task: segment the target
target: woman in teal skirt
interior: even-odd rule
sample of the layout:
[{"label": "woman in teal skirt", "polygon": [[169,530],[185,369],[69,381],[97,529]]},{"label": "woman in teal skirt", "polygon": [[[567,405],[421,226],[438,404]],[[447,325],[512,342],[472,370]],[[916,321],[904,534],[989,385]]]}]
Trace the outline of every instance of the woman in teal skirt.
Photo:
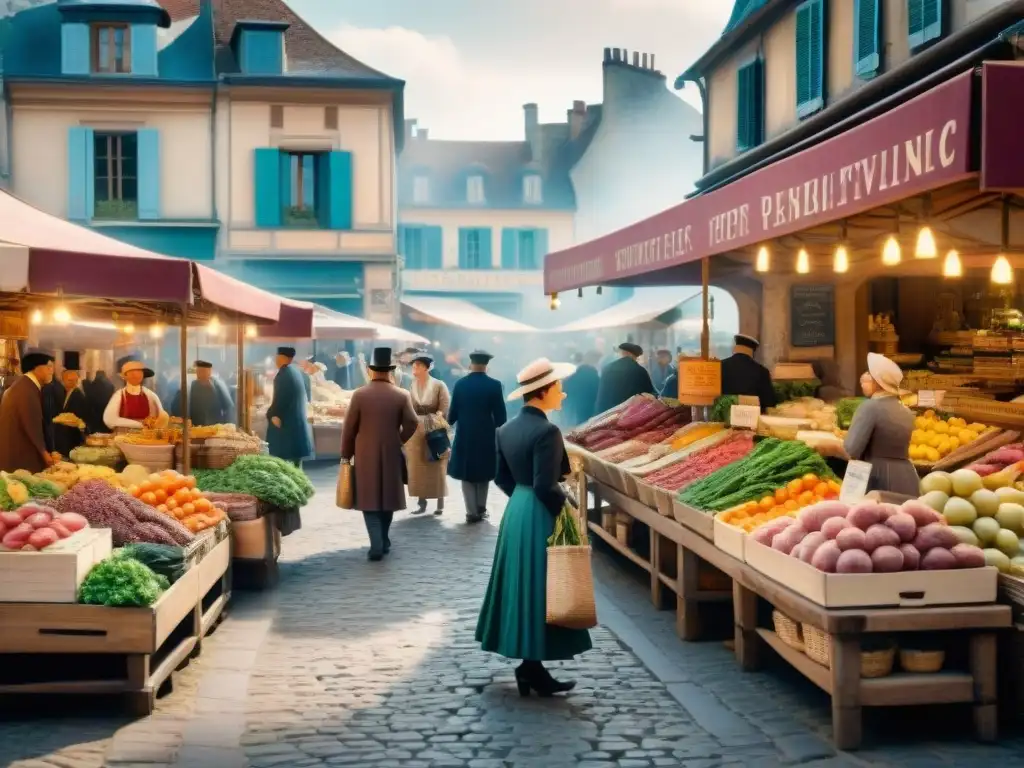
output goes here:
[{"label": "woman in teal skirt", "polygon": [[540,359],[525,367],[516,378],[519,386],[507,399],[525,399],[521,413],[497,431],[497,485],[510,498],[501,523],[489,583],[477,626],[476,638],[484,650],[522,661],[515,673],[520,694],[527,697],[532,689],[543,697],[572,690],[576,682],[555,680],[541,662],[569,659],[592,648],[589,633],[546,624],[546,545],[567,497],[559,485],[570,469],[561,433],[547,418],[547,414],[561,409],[565,397],[560,382],[575,371],[575,366]]}]

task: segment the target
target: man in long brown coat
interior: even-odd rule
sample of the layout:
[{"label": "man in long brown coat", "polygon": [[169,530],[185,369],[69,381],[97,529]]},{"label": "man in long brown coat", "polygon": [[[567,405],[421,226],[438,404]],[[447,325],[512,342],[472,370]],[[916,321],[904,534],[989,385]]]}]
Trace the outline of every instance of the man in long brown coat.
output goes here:
[{"label": "man in long brown coat", "polygon": [[42,471],[53,463],[53,458],[47,449],[44,430],[43,390],[54,378],[54,355],[38,350],[28,350],[23,358],[21,365],[24,374],[6,391],[0,404],[0,470],[8,472],[24,469],[34,473]]},{"label": "man in long brown coat", "polygon": [[371,379],[368,384],[356,390],[352,397],[344,420],[341,451],[342,460],[353,463],[355,509],[362,511],[370,542],[369,560],[380,561],[391,549],[389,531],[395,511],[406,509],[404,482],[404,459],[402,447],[416,432],[418,421],[409,393],[392,384],[390,377],[395,367],[390,348],[376,348],[368,367]]}]

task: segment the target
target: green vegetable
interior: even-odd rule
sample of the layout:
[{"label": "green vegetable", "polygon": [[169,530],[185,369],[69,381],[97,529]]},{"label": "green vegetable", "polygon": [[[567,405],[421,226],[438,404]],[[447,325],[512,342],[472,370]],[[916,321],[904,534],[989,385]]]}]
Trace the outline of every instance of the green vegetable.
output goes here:
[{"label": "green vegetable", "polygon": [[20,506],[14,502],[7,490],[6,483],[0,480],[0,510],[7,511],[11,511]]},{"label": "green vegetable", "polygon": [[59,487],[51,481],[31,476],[22,476],[18,475],[14,477],[25,486],[31,498],[38,499],[53,499],[61,496],[61,491]]},{"label": "green vegetable", "polygon": [[183,547],[143,542],[128,544],[117,550],[115,556],[135,560],[147,566],[157,574],[167,578],[170,583],[176,582],[186,571],[185,551]]},{"label": "green vegetable", "polygon": [[286,509],[297,508],[305,505],[314,494],[314,486],[300,469],[289,463],[275,457],[256,455],[243,455],[236,459],[226,470],[197,470],[195,474],[198,488],[203,491],[221,493],[241,493],[251,495],[269,504]]},{"label": "green vegetable", "polygon": [[856,411],[866,399],[862,397],[840,399],[836,404],[836,408],[837,424],[840,429],[849,429]]},{"label": "green vegetable", "polygon": [[814,380],[796,381],[779,381],[773,382],[773,386],[778,402],[785,402],[804,397],[813,397],[821,383],[815,379]]},{"label": "green vegetable", "polygon": [[581,537],[574,511],[567,503],[556,518],[554,531],[547,541],[548,547],[565,546],[581,546]]},{"label": "green vegetable", "polygon": [[771,438],[762,441],[744,458],[724,467],[684,489],[679,496],[680,501],[696,508],[711,511],[723,511],[748,501],[771,494],[790,481],[808,474],[814,474],[823,479],[833,479],[834,475],[822,457],[802,442],[780,440]]},{"label": "green vegetable", "polygon": [[711,409],[709,418],[711,422],[715,422],[728,423],[731,412],[731,406],[740,404],[738,395],[723,395],[716,399]]},{"label": "green vegetable", "polygon": [[126,606],[145,607],[153,604],[169,586],[168,578],[157,574],[147,566],[129,557],[112,557],[99,563],[90,570],[82,584],[79,593],[79,602],[87,604],[121,607]]}]

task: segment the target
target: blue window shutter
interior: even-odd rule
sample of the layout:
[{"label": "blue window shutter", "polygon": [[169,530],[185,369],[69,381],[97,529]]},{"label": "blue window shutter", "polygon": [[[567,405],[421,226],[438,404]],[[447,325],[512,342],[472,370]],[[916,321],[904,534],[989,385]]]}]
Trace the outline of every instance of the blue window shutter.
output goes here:
[{"label": "blue window shutter", "polygon": [[148,128],[137,130],[138,172],[138,219],[143,220],[150,220],[159,219],[161,214],[160,205],[160,187],[161,183],[159,133],[157,129]]},{"label": "blue window shutter", "polygon": [[[329,225],[332,194],[330,159],[329,154],[325,153],[318,156],[316,160],[316,213],[319,226],[326,229]],[[287,185],[289,192],[288,203],[291,199],[291,182],[289,177]],[[399,234],[399,248],[405,246],[405,241],[401,239],[403,235]]]},{"label": "blue window shutter", "polygon": [[409,256],[407,242],[407,233],[408,229],[405,225],[399,224],[396,230],[396,250],[404,259],[406,268],[409,266]]},{"label": "blue window shutter", "polygon": [[70,221],[88,221],[93,217],[94,205],[94,138],[92,128],[75,126],[69,129],[68,140],[68,191],[67,216]]},{"label": "blue window shutter", "polygon": [[545,257],[548,253],[549,246],[548,239],[548,229],[541,228],[534,230],[534,250],[535,264],[538,269],[543,267]]},{"label": "blue window shutter", "polygon": [[278,228],[282,223],[282,198],[281,194],[282,184],[282,155],[277,148],[256,148],[254,155],[255,223],[257,227]]},{"label": "blue window shutter", "polygon": [[492,256],[493,252],[493,234],[491,228],[479,228],[480,252],[480,268],[485,269],[491,269],[493,266]]},{"label": "blue window shutter", "polygon": [[443,268],[443,255],[442,226],[430,226],[423,228],[423,239],[425,255],[425,268],[435,270],[439,270]]},{"label": "blue window shutter", "polygon": [[61,28],[61,70],[63,75],[84,75],[90,72],[90,34],[88,25],[84,23],[62,23]]},{"label": "blue window shutter", "polygon": [[879,0],[855,0],[854,21],[854,64],[856,74],[863,78],[873,77],[880,67],[880,27]]},{"label": "blue window shutter", "polygon": [[470,230],[461,227],[458,231],[459,238],[458,265],[460,269],[465,269],[469,268],[468,263],[468,238]]},{"label": "blue window shutter", "polygon": [[796,77],[797,113],[799,117],[804,117],[821,109],[824,104],[824,8],[822,0],[808,0],[796,9]]},{"label": "blue window shutter", "polygon": [[763,141],[764,89],[763,60],[757,59],[737,70],[737,150],[743,151],[759,145]]},{"label": "blue window shutter", "polygon": [[342,151],[333,151],[328,154],[329,161],[330,191],[329,212],[327,228],[342,230],[352,230],[353,216],[353,170],[351,153]]},{"label": "blue window shutter", "polygon": [[502,228],[501,256],[501,265],[502,269],[518,269],[518,256],[517,252],[518,240],[518,230],[513,228]]},{"label": "blue window shutter", "polygon": [[911,49],[916,49],[931,41],[941,37],[943,32],[942,0],[907,0],[908,34],[908,42]]},{"label": "blue window shutter", "polygon": [[246,74],[279,75],[283,73],[283,32],[275,30],[245,30],[241,33],[240,42],[240,61],[242,72]]},{"label": "blue window shutter", "polygon": [[136,24],[131,27],[130,39],[131,49],[131,74],[136,76],[153,77],[158,76],[157,37],[156,26],[152,24]]}]

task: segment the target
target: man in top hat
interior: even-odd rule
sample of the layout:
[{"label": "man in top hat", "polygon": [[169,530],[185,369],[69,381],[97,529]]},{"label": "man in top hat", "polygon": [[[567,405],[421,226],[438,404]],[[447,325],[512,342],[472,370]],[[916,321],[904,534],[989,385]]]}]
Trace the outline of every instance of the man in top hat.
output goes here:
[{"label": "man in top hat", "polygon": [[447,474],[454,479],[461,481],[468,523],[481,522],[487,515],[486,505],[489,486],[495,477],[497,465],[496,432],[508,419],[501,382],[487,375],[487,367],[493,355],[481,350],[471,352],[469,373],[458,379],[454,385],[447,421],[456,429]]},{"label": "man in top hat", "polygon": [[271,455],[301,466],[301,462],[314,454],[312,431],[307,415],[308,398],[302,379],[309,380],[292,364],[296,353],[295,348],[281,347],[277,349],[276,364],[278,369],[273,381],[273,396],[267,415],[268,420],[267,439]]},{"label": "man in top hat", "polygon": [[395,366],[390,348],[375,348],[367,367],[370,382],[353,393],[343,425],[341,448],[342,461],[353,462],[354,494],[354,509],[362,511],[370,542],[369,560],[378,562],[391,551],[390,529],[394,513],[406,509],[406,469],[403,447],[416,433],[419,423],[409,393],[393,385],[391,379]]},{"label": "man in top hat", "polygon": [[[64,352],[64,369],[60,376],[61,395],[56,408],[57,414],[71,413],[88,427],[90,414],[86,396],[80,385],[80,353],[73,351]],[[83,444],[85,431],[75,426],[56,423],[53,425],[54,439],[54,450],[63,457],[67,457],[73,449]]]},{"label": "man in top hat", "polygon": [[104,422],[109,429],[139,429],[149,425],[166,424],[169,418],[156,392],[142,385],[144,380],[153,378],[154,372],[139,359],[132,356],[120,360],[120,373],[125,385],[111,396],[104,410]]},{"label": "man in top hat", "polygon": [[602,413],[613,408],[636,395],[646,393],[654,395],[655,391],[649,372],[639,364],[638,360],[643,354],[642,348],[636,344],[628,341],[619,345],[620,358],[603,368],[597,396],[595,409],[597,413]]},{"label": "man in top hat", "polygon": [[770,373],[766,367],[755,361],[753,356],[759,346],[758,340],[745,334],[737,334],[734,338],[734,354],[722,361],[721,367],[722,395],[757,396],[762,412],[777,405],[777,401]]},{"label": "man in top hat", "polygon": [[44,427],[43,394],[42,389],[52,381],[54,373],[52,353],[37,349],[29,349],[22,358],[21,365],[23,373],[5,393],[0,406],[0,471],[12,472],[23,469],[33,473],[40,472],[54,463],[54,457],[47,446]]},{"label": "man in top hat", "polygon": [[[212,362],[198,360],[194,362],[195,378],[189,389],[189,418],[194,426],[209,426],[219,424],[234,423],[235,417],[233,400],[226,384],[214,375]],[[171,410],[173,415],[181,417],[181,408],[180,395],[176,395],[171,402]]]}]

